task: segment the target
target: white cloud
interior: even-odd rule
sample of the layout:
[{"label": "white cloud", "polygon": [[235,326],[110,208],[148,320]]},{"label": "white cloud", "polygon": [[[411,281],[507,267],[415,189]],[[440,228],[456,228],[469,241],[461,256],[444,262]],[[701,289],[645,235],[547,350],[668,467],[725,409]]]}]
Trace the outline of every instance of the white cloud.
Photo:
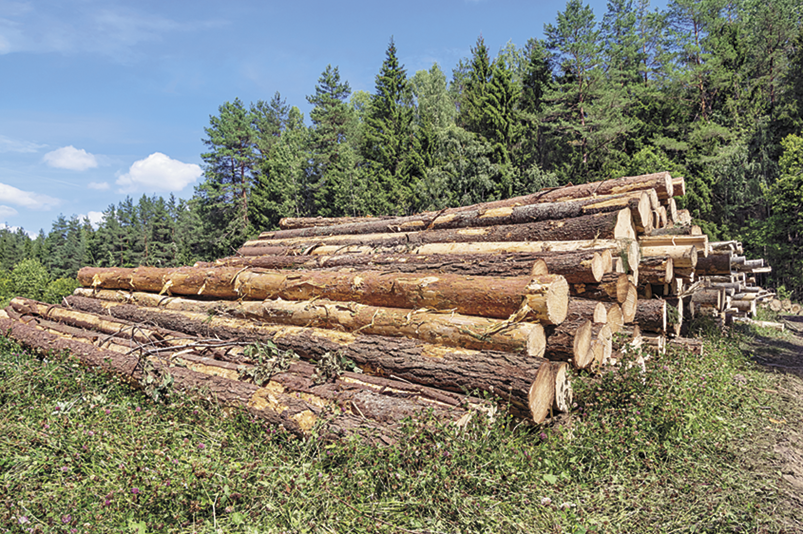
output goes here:
[{"label": "white cloud", "polygon": [[30,142],[13,139],[0,135],[0,153],[4,152],[33,153],[46,146]]},{"label": "white cloud", "polygon": [[195,164],[188,164],[170,158],[164,154],[157,152],[144,159],[135,162],[130,168],[128,173],[121,175],[115,183],[121,188],[121,192],[132,192],[137,190],[156,191],[179,191],[198,179],[203,173],[201,167]]},{"label": "white cloud", "polygon": [[83,221],[84,219],[88,219],[91,225],[96,229],[98,228],[100,224],[103,220],[103,212],[89,211],[88,214],[81,214],[77,215],[78,220]]},{"label": "white cloud", "polygon": [[61,200],[48,196],[37,193],[24,191],[12,186],[6,184],[0,183],[0,202],[5,202],[28,208],[35,209],[47,210],[59,204]]},{"label": "white cloud", "polygon": [[110,184],[107,182],[90,182],[87,186],[88,188],[98,190],[107,190],[110,188]]},{"label": "white cloud", "polygon": [[7,217],[12,217],[18,214],[17,210],[8,206],[2,205],[0,205],[0,219],[4,219]]},{"label": "white cloud", "polygon": [[63,147],[47,153],[42,159],[51,167],[71,170],[82,171],[99,166],[96,157],[92,154],[83,149],[77,149],[71,145]]}]

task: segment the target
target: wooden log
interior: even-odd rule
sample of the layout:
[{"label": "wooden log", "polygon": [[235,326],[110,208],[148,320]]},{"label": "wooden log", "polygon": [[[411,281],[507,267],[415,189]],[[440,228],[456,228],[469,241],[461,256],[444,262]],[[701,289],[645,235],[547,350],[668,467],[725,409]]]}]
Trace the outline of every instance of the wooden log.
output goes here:
[{"label": "wooden log", "polygon": [[577,317],[586,319],[596,323],[607,323],[607,309],[603,302],[573,297],[569,301],[567,318]]},{"label": "wooden log", "polygon": [[677,215],[677,219],[676,224],[681,225],[691,225],[693,220],[691,216],[690,211],[686,209],[679,209]]},{"label": "wooden log", "polygon": [[676,246],[693,246],[697,249],[698,257],[708,257],[708,235],[651,235],[649,236],[640,236],[638,240],[640,247]]},{"label": "wooden log", "polygon": [[673,191],[673,197],[680,197],[685,196],[686,192],[685,180],[684,177],[672,177]]},{"label": "wooden log", "polygon": [[494,350],[508,352],[521,352],[530,356],[543,357],[546,342],[543,327],[536,323],[512,323],[500,320],[454,314],[431,313],[426,311],[368,306],[357,303],[342,303],[320,299],[309,302],[274,300],[254,301],[203,301],[139,292],[130,293],[111,290],[94,290],[80,287],[74,294],[78,296],[168,310],[187,311],[261,321],[267,323],[326,328],[349,332],[418,339],[428,343],[479,350]]},{"label": "wooden log", "polygon": [[685,224],[675,224],[675,225],[662,228],[657,228],[650,232],[648,236],[699,236],[703,235],[701,228],[697,225]]},{"label": "wooden log", "polygon": [[263,256],[230,257],[210,262],[198,262],[194,266],[199,268],[220,267],[251,267],[269,269],[322,270],[331,271],[349,269],[356,271],[367,270],[410,273],[433,273],[456,274],[467,276],[526,276],[536,274],[549,274],[538,270],[534,271],[535,262],[542,262],[545,256],[567,254],[576,259],[583,255],[592,258],[594,265],[589,265],[589,269],[599,264],[604,266],[602,258],[594,260],[592,255],[600,253],[593,251],[577,253],[573,252],[503,253],[497,255],[481,254],[346,254],[339,255]]},{"label": "wooden log", "polygon": [[684,350],[700,356],[704,356],[704,342],[700,340],[691,338],[676,337],[668,340],[669,347],[681,350]]},{"label": "wooden log", "polygon": [[429,230],[442,230],[524,224],[549,220],[560,220],[579,217],[586,215],[616,211],[633,206],[641,213],[647,213],[649,209],[649,196],[641,191],[622,194],[588,198],[554,203],[542,203],[486,209],[481,206],[459,211],[429,212],[387,220],[370,220],[357,223],[311,227],[295,229],[264,232],[260,234],[258,241],[289,239],[303,237],[325,237],[337,235],[361,235],[383,233],[392,233]]},{"label": "wooden log", "polygon": [[[733,254],[729,250],[723,253],[717,252],[713,252],[707,257],[698,258],[697,264],[694,269],[697,276],[730,276],[732,269],[732,262]],[[733,280],[729,277],[729,282]]]},{"label": "wooden log", "polygon": [[318,227],[360,223],[394,219],[397,217],[391,216],[370,216],[368,217],[339,217],[335,218],[313,217],[291,217],[281,218],[279,222],[279,228],[287,230],[292,229]]},{"label": "wooden log", "polygon": [[585,369],[593,363],[594,356],[591,350],[593,323],[589,320],[575,315],[571,320],[564,321],[561,325],[546,328],[547,332],[547,344],[545,355],[547,359],[555,361],[570,361],[576,369]]},{"label": "wooden log", "polygon": [[670,246],[641,246],[641,254],[643,258],[656,257],[671,257],[673,260],[673,269],[677,272],[678,269],[694,269],[698,261],[697,249],[693,246]]},{"label": "wooden log", "polygon": [[731,307],[736,309],[740,311],[751,315],[755,315],[756,307],[756,300],[731,300]]},{"label": "wooden log", "polygon": [[135,269],[85,267],[78,272],[78,280],[85,287],[104,289],[118,289],[230,299],[261,300],[267,299],[306,300],[317,298],[346,302],[360,302],[366,305],[414,309],[453,310],[462,314],[506,319],[518,313],[518,319],[555,325],[564,319],[568,302],[568,285],[562,277],[555,275],[507,278],[495,277],[469,277],[447,274],[425,276],[369,271],[355,273],[310,271],[293,273],[229,268],[188,268],[166,269],[143,267]]},{"label": "wooden log", "polygon": [[282,350],[291,350],[303,358],[318,361],[328,352],[337,353],[354,362],[369,374],[403,380],[442,390],[459,392],[477,389],[498,395],[508,401],[515,413],[526,413],[536,422],[543,421],[554,401],[555,384],[546,384],[539,378],[545,359],[497,351],[480,351],[429,344],[412,339],[370,335],[361,335],[316,328],[262,324],[240,319],[193,312],[142,307],[72,296],[67,298],[68,304],[74,308],[96,314],[104,313],[116,318],[135,323],[151,322],[161,327],[191,335],[256,342],[272,341]]},{"label": "wooden log", "polygon": [[650,332],[667,333],[667,305],[665,299],[651,299],[647,300],[641,299],[638,303],[636,316],[634,321],[639,325],[642,331]]},{"label": "wooden log", "polygon": [[278,246],[305,246],[336,245],[341,246],[356,245],[376,247],[380,246],[419,245],[430,243],[497,242],[510,241],[549,241],[607,239],[636,239],[632,214],[628,207],[616,211],[600,213],[566,219],[550,220],[531,223],[491,226],[484,227],[391,233],[376,233],[356,235],[337,235],[325,237],[316,237],[275,238],[268,240],[257,240],[245,242],[240,254],[247,255],[247,249],[251,247]]},{"label": "wooden log", "polygon": [[628,280],[627,275],[614,273],[609,273],[604,276],[602,281],[597,284],[570,284],[570,292],[573,297],[577,297],[605,302],[612,302],[620,304],[625,322],[632,322],[635,316],[638,299],[637,290],[635,286]]},{"label": "wooden log", "polygon": [[606,323],[611,329],[613,335],[621,331],[625,323],[621,307],[619,304],[613,303],[607,303],[607,318]]},{"label": "wooden log", "polygon": [[[662,200],[673,196],[672,180],[670,174],[666,172],[621,178],[570,186],[566,186],[542,191],[523,197],[515,201],[521,204],[531,203],[536,201],[545,202],[557,202],[580,198],[624,193],[634,191],[643,191],[655,188],[658,197]],[[513,199],[499,202],[509,202]]]},{"label": "wooden log", "polygon": [[646,282],[649,284],[667,284],[671,283],[674,277],[673,260],[671,257],[657,257],[643,258],[639,264],[639,278],[643,283]]},{"label": "wooden log", "polygon": [[785,325],[782,323],[767,321],[762,321],[754,320],[748,317],[734,317],[733,321],[752,325],[763,328],[767,328],[783,332],[785,329]]},{"label": "wooden log", "polygon": [[736,266],[736,270],[747,272],[755,272],[755,270],[763,267],[764,261],[761,257],[758,259],[750,260],[746,260],[740,264]]},{"label": "wooden log", "polygon": [[668,333],[675,336],[680,336],[683,324],[684,307],[683,302],[683,298],[677,297],[668,297],[664,299],[667,304],[667,325]]},{"label": "wooden log", "polygon": [[721,289],[700,289],[702,290],[695,291],[692,296],[692,302],[699,306],[709,306],[719,310],[722,308],[724,294]]},{"label": "wooden log", "polygon": [[673,226],[678,223],[678,210],[676,202],[674,198],[671,198],[667,200],[666,210],[667,208],[667,215],[668,223]]}]

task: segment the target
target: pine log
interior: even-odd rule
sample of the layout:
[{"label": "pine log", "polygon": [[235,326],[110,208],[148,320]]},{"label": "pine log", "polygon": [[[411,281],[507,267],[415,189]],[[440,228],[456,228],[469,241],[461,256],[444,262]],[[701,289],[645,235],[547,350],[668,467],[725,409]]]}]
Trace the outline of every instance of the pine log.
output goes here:
[{"label": "pine log", "polygon": [[509,199],[505,201],[499,201],[492,204],[517,205],[530,204],[536,202],[560,202],[574,199],[606,195],[619,194],[634,191],[640,191],[655,189],[659,198],[663,200],[673,196],[672,180],[668,172],[662,172],[653,174],[614,179],[571,186],[567,186],[540,191],[517,199]]},{"label": "pine log", "polygon": [[668,223],[672,225],[679,223],[678,218],[678,211],[676,202],[674,198],[671,198],[667,200],[666,210],[667,208],[667,215]]},{"label": "pine log", "polygon": [[[222,404],[245,409],[253,415],[284,426],[295,434],[306,435],[315,427],[318,435],[330,439],[356,433],[378,443],[391,443],[400,436],[401,421],[405,418],[427,414],[444,423],[458,423],[472,406],[479,407],[482,401],[458,394],[448,393],[403,382],[346,372],[317,386],[311,379],[315,367],[303,362],[293,363],[287,371],[272,375],[269,381],[258,386],[242,376],[251,366],[202,356],[186,350],[147,358],[161,374],[168,373],[173,379],[172,389],[192,395],[205,392],[209,399]],[[34,327],[16,322],[11,331],[21,343],[47,352],[51,347],[69,350],[85,364],[114,372],[135,386],[141,385],[144,377],[140,356],[119,345],[112,345],[107,349],[97,348],[73,335],[65,335],[40,325]],[[131,358],[137,362],[127,370]]]},{"label": "pine log", "polygon": [[487,209],[480,207],[460,211],[430,212],[387,220],[370,220],[357,223],[310,227],[298,229],[262,232],[257,241],[290,239],[305,237],[325,237],[337,235],[358,235],[406,232],[428,230],[440,230],[526,224],[540,221],[569,219],[593,214],[610,212],[633,206],[641,213],[647,213],[649,209],[649,196],[641,191],[621,194],[553,203],[543,203]]},{"label": "pine log", "polygon": [[[545,359],[497,351],[477,351],[423,343],[417,340],[371,335],[358,335],[317,328],[267,325],[239,319],[192,312],[148,308],[72,296],[65,299],[72,308],[96,314],[105,314],[133,323],[153,323],[163,328],[206,338],[215,337],[253,342],[270,340],[282,350],[291,350],[303,358],[318,361],[326,352],[339,353],[357,364],[368,374],[404,380],[429,387],[456,392],[476,389],[498,395],[510,403],[516,413],[529,412],[534,421],[542,422],[554,400],[550,391],[554,392],[555,384],[548,385],[537,379],[544,367]],[[535,404],[545,406],[541,412],[532,408]]]},{"label": "pine log", "polygon": [[708,235],[651,235],[649,236],[641,236],[637,239],[641,247],[678,246],[693,246],[697,249],[698,257],[708,257]]},{"label": "pine log", "polygon": [[565,413],[572,411],[573,397],[573,393],[570,381],[567,374],[569,369],[569,364],[554,362],[549,365],[552,374],[547,383],[555,383],[555,400],[553,406],[553,410]]},{"label": "pine log", "polygon": [[239,267],[252,267],[273,269],[320,270],[332,271],[347,268],[357,271],[368,270],[413,273],[434,273],[457,274],[468,276],[521,276],[545,274],[561,274],[569,283],[597,282],[606,271],[606,261],[611,255],[608,249],[583,251],[514,253],[503,253],[498,255],[480,254],[348,254],[340,255],[232,257],[210,262],[196,263],[195,267],[205,268],[218,266]]},{"label": "pine log", "polygon": [[621,305],[624,322],[632,322],[635,316],[638,300],[637,289],[628,279],[626,274],[609,273],[604,276],[602,281],[597,284],[570,284],[570,292],[573,297],[577,297],[605,302],[614,302]]},{"label": "pine log", "polygon": [[573,297],[569,301],[567,318],[577,317],[581,317],[587,320],[591,320],[595,323],[607,323],[607,309],[603,302]]},{"label": "pine log", "polygon": [[646,193],[642,192],[641,197],[637,199],[631,199],[628,207],[630,208],[633,218],[634,228],[637,234],[649,233],[653,228],[653,217],[649,197]]},{"label": "pine log", "polygon": [[651,332],[663,333],[667,332],[667,305],[665,300],[661,299],[653,299],[645,300],[639,300],[635,321],[640,327],[642,331]]},{"label": "pine log", "polygon": [[604,323],[594,323],[592,326],[592,342],[590,350],[593,357],[593,363],[599,366],[609,362],[612,356],[613,346],[613,332],[610,326]]},{"label": "pine log", "polygon": [[606,323],[611,329],[613,334],[620,332],[625,323],[621,307],[619,304],[613,303],[609,303],[607,306],[607,312]]},{"label": "pine log", "polygon": [[685,196],[686,192],[686,186],[684,177],[672,177],[673,191],[673,197],[680,197]]},{"label": "pine log", "polygon": [[683,298],[677,297],[668,297],[664,299],[667,304],[667,324],[668,332],[676,336],[680,335],[683,324],[684,307],[683,302]]},{"label": "pine log", "polygon": [[[522,253],[536,253],[610,250],[612,254],[626,257],[630,265],[636,265],[640,259],[639,244],[634,240],[615,240],[593,239],[591,240],[557,241],[507,242],[485,243],[481,242],[467,243],[440,243],[417,246],[389,247],[350,246],[346,247],[330,246],[322,246],[308,251],[313,255],[366,254],[413,254],[424,255],[447,254],[487,254]],[[287,253],[293,249],[287,248],[284,252]]]},{"label": "pine log", "polygon": [[309,302],[267,300],[259,302],[247,301],[202,301],[140,292],[130,293],[118,291],[78,288],[74,295],[153,308],[220,315],[275,324],[305,326],[396,337],[407,337],[435,344],[479,350],[494,350],[508,352],[520,352],[540,358],[544,354],[545,338],[543,327],[536,323],[513,323],[500,320],[454,314],[443,314],[414,310],[368,306],[357,303],[341,303],[319,299]]},{"label": "pine log", "polygon": [[593,323],[589,320],[581,317],[573,317],[572,321],[564,321],[560,326],[547,327],[547,344],[545,355],[547,359],[555,361],[570,361],[576,369],[585,369],[593,363],[593,355],[590,351],[591,347]]},{"label": "pine log", "polygon": [[371,216],[367,217],[339,217],[335,218],[313,217],[289,217],[281,218],[279,222],[279,228],[287,230],[292,229],[339,225],[372,222],[382,220],[390,220],[396,218],[393,216]]},{"label": "pine log", "polygon": [[470,228],[391,233],[375,233],[356,235],[337,235],[326,237],[297,237],[247,241],[240,250],[241,255],[251,255],[246,251],[252,247],[279,246],[310,246],[333,245],[343,246],[356,245],[376,247],[380,246],[419,245],[431,243],[499,242],[510,241],[549,241],[605,239],[636,239],[631,210],[627,207],[620,210],[565,219],[551,220],[530,223]]},{"label": "pine log", "polygon": [[686,209],[679,209],[677,216],[677,224],[682,225],[691,225],[693,220],[691,216],[690,211]]},{"label": "pine log", "polygon": [[712,307],[718,310],[723,308],[723,291],[720,289],[702,289],[694,292],[692,295],[692,303],[698,306],[703,306]]},{"label": "pine log", "polygon": [[698,261],[697,249],[693,246],[675,246],[669,245],[667,246],[641,246],[641,254],[643,258],[656,257],[671,257],[673,260],[673,268],[676,273],[678,269],[694,269]]},{"label": "pine log", "polygon": [[[701,228],[699,226],[688,223],[679,224],[679,223],[669,227],[655,229],[649,233],[649,236],[699,236],[703,235]],[[678,211],[684,211],[683,209]]]},{"label": "pine log", "polygon": [[730,276],[732,268],[733,253],[729,250],[724,252],[713,252],[707,257],[699,258],[695,267],[695,273],[699,276],[706,276],[719,275]]},{"label": "pine log", "polygon": [[639,278],[642,283],[646,282],[650,284],[668,284],[672,282],[674,276],[673,261],[672,257],[644,257],[639,264]]},{"label": "pine log", "polygon": [[261,300],[267,299],[306,300],[317,298],[346,302],[360,302],[366,305],[414,309],[453,310],[462,314],[506,319],[518,313],[518,319],[549,324],[560,323],[565,316],[568,302],[568,285],[562,277],[555,275],[507,278],[493,277],[469,277],[447,274],[425,276],[369,271],[356,273],[311,271],[294,273],[230,268],[187,268],[165,269],[142,267],[135,269],[85,267],[78,272],[78,280],[85,287],[129,290],[230,299]]}]

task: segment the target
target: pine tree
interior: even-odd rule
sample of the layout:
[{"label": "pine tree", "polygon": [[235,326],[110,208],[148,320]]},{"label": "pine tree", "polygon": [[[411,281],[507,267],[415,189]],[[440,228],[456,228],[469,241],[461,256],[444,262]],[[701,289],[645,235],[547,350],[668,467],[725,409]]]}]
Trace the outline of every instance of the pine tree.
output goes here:
[{"label": "pine tree", "polygon": [[413,192],[423,173],[423,162],[418,153],[419,145],[412,128],[413,114],[412,95],[404,68],[399,63],[394,42],[391,38],[382,67],[376,78],[376,93],[372,95],[370,107],[364,121],[362,153],[364,159],[363,178],[369,181],[369,211],[376,214],[406,213],[411,210]]}]

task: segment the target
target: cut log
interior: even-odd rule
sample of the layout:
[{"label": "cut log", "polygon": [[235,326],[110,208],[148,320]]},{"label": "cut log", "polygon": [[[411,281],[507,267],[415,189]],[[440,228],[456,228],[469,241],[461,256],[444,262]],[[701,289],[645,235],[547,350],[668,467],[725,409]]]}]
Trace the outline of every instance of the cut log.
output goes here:
[{"label": "cut log", "polygon": [[640,246],[645,247],[676,246],[693,246],[697,249],[698,257],[708,257],[708,235],[651,235],[649,236],[639,236],[638,241]]},{"label": "cut log", "polygon": [[602,302],[591,300],[572,297],[569,301],[567,318],[571,318],[576,317],[590,320],[595,323],[607,323],[607,311],[606,307]]},{"label": "cut log", "polygon": [[494,350],[508,352],[522,352],[531,356],[541,357],[544,353],[545,339],[543,327],[536,323],[512,323],[500,320],[454,314],[433,313],[428,311],[368,306],[357,303],[342,303],[318,299],[308,302],[269,300],[258,302],[240,301],[201,301],[140,292],[126,293],[120,291],[79,288],[74,295],[147,307],[210,314],[261,321],[267,323],[328,328],[342,331],[418,339],[429,343],[480,350]]},{"label": "cut log", "polygon": [[335,218],[313,217],[291,217],[281,218],[279,222],[279,228],[287,230],[291,229],[316,227],[371,222],[382,220],[389,220],[397,218],[393,216],[376,216],[374,217],[339,217]]},{"label": "cut log", "polygon": [[685,224],[675,224],[674,226],[656,229],[649,233],[649,236],[699,236],[703,235],[701,228],[697,225]]},{"label": "cut log", "polygon": [[547,345],[545,355],[547,359],[557,361],[570,361],[576,369],[585,369],[593,363],[593,355],[590,351],[591,347],[593,323],[589,320],[578,317],[574,317],[572,321],[565,321],[561,325],[547,328]]},{"label": "cut log", "polygon": [[[204,391],[212,399],[224,405],[244,408],[253,416],[281,425],[296,434],[305,435],[320,421],[325,425],[319,432],[336,435],[356,433],[379,438],[380,442],[389,443],[399,436],[400,427],[366,419],[367,415],[376,413],[376,393],[357,388],[345,392],[343,405],[326,413],[325,406],[336,408],[336,404],[320,402],[321,397],[307,394],[303,398],[271,381],[264,387],[193,370],[182,366],[170,366],[161,359],[149,358],[158,373],[169,373],[173,380],[172,389],[192,396]],[[89,368],[114,373],[131,385],[141,387],[145,374],[138,355],[132,353],[126,354],[98,348],[89,343],[59,335],[8,319],[1,319],[0,328],[9,337],[32,350],[47,353],[67,350]],[[456,421],[466,413],[456,395],[452,409],[443,410],[447,406],[434,403],[418,404],[415,413],[407,409],[415,402],[401,395],[387,398],[382,404],[381,416],[387,420],[396,416],[396,423],[409,416],[434,410],[436,417]],[[392,382],[396,385],[410,387],[402,382]],[[353,414],[356,408],[360,411],[359,415]],[[325,384],[326,389],[333,389],[331,385]],[[393,406],[400,406],[396,412]]]},{"label": "cut log", "polygon": [[698,260],[697,249],[693,246],[641,246],[641,254],[643,258],[656,257],[671,257],[673,260],[673,268],[676,272],[680,269],[694,269]]},{"label": "cut log", "polygon": [[673,197],[680,197],[685,196],[686,192],[685,181],[684,177],[672,177],[673,191]]},{"label": "cut log", "polygon": [[676,224],[681,225],[691,225],[693,220],[691,216],[690,211],[686,209],[679,209],[677,215],[677,219]]},{"label": "cut log", "polygon": [[[102,313],[134,323],[152,323],[167,329],[207,338],[211,337],[256,342],[272,341],[282,350],[291,350],[303,358],[318,361],[328,352],[341,354],[354,362],[369,374],[399,379],[443,390],[459,392],[477,389],[498,395],[510,403],[516,413],[530,412],[533,421],[542,422],[554,400],[550,395],[556,385],[540,385],[547,390],[538,389],[535,385],[546,360],[539,358],[497,351],[479,351],[428,344],[417,340],[370,335],[358,335],[317,328],[258,324],[245,320],[193,312],[155,309],[71,296],[66,299],[73,308],[96,314]],[[533,399],[538,399],[538,404],[546,406],[545,411],[539,412],[529,410]]]},{"label": "cut log", "polygon": [[78,272],[78,280],[85,287],[104,289],[118,289],[230,299],[259,300],[269,299],[304,300],[319,298],[344,302],[358,302],[374,306],[415,309],[452,310],[462,314],[506,319],[518,313],[518,319],[549,324],[560,323],[565,316],[568,302],[568,285],[562,277],[555,275],[507,278],[495,277],[469,277],[447,274],[425,276],[369,271],[356,273],[309,271],[296,273],[228,268],[188,268],[166,269],[143,267],[135,269],[85,267]]},{"label": "cut log", "polygon": [[676,202],[674,198],[668,199],[666,207],[667,211],[667,215],[668,223],[672,225],[678,224],[678,211]]},{"label": "cut log", "polygon": [[638,299],[637,290],[635,286],[628,280],[627,275],[614,273],[610,273],[605,275],[600,283],[596,284],[570,284],[570,292],[573,297],[577,297],[605,302],[614,302],[621,305],[624,322],[632,322],[635,316]]},{"label": "cut log", "polygon": [[249,255],[246,250],[251,247],[278,246],[290,246],[294,247],[332,245],[343,246],[356,245],[376,247],[382,246],[419,245],[430,243],[454,243],[477,242],[587,240],[598,239],[636,239],[632,214],[628,207],[616,211],[589,215],[566,219],[550,220],[532,223],[505,225],[471,228],[392,233],[375,233],[359,235],[338,235],[326,237],[303,237],[248,241],[241,249],[241,255]]},{"label": "cut log", "polygon": [[699,276],[710,276],[714,275],[725,276],[730,276],[732,269],[732,261],[733,253],[729,250],[724,252],[713,252],[707,257],[698,258],[697,264],[695,267],[695,273]]},{"label": "cut log", "polygon": [[406,232],[428,230],[444,230],[509,225],[517,225],[549,220],[559,220],[580,217],[586,215],[616,211],[633,206],[640,212],[649,212],[649,196],[641,191],[622,194],[553,203],[543,203],[487,209],[480,207],[460,211],[430,212],[387,220],[370,220],[357,223],[310,227],[291,230],[270,231],[261,233],[257,241],[271,241],[304,237],[325,237],[337,235],[358,235]]},{"label": "cut log", "polygon": [[673,261],[671,257],[657,257],[644,257],[639,264],[639,278],[642,283],[655,284],[670,284],[674,278]]},{"label": "cut log", "polygon": [[[512,200],[520,204],[527,204],[535,202],[558,202],[581,198],[655,189],[658,197],[663,200],[673,196],[672,180],[668,172],[662,172],[653,174],[621,178],[570,186],[566,186],[542,191],[518,198],[521,200],[510,199],[501,202],[508,202]],[[515,205],[511,203],[507,205]]]},{"label": "cut log", "polygon": [[638,303],[637,311],[635,321],[640,327],[642,331],[651,332],[663,333],[667,332],[667,305],[665,300],[661,299],[652,299],[646,300],[642,299]]},{"label": "cut log", "polygon": [[611,329],[613,334],[620,332],[625,323],[622,311],[620,305],[615,303],[608,303],[607,308],[607,321],[605,321]]}]

